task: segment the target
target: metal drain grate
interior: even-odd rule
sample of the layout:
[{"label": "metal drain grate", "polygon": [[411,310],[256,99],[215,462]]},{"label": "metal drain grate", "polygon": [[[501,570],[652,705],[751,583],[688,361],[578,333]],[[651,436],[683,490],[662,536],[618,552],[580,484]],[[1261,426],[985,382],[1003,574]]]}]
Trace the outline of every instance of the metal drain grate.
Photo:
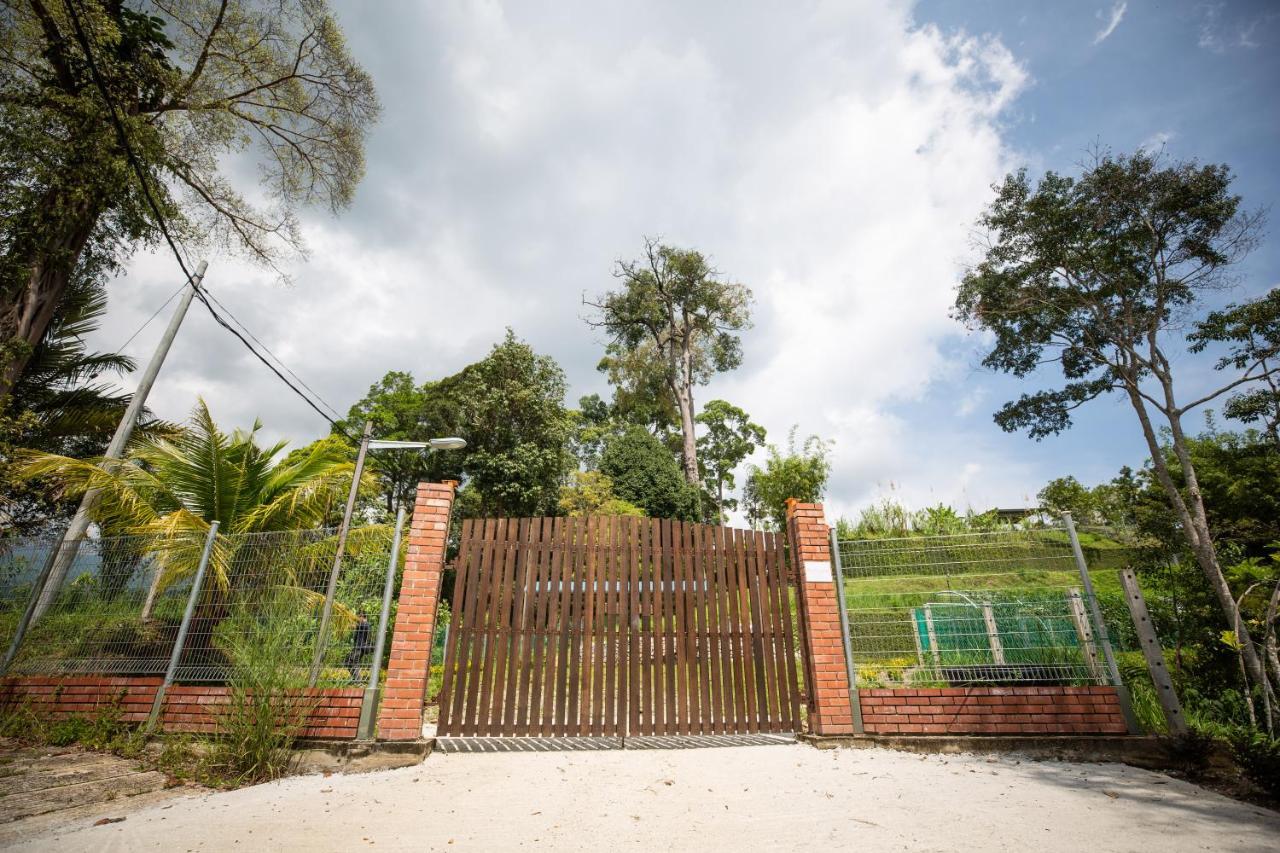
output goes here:
[{"label": "metal drain grate", "polygon": [[676,749],[795,744],[797,740],[794,734],[740,734],[734,735],[639,736],[623,738],[617,737],[442,737],[436,739],[436,748],[445,753],[539,752],[585,751],[629,749]]}]

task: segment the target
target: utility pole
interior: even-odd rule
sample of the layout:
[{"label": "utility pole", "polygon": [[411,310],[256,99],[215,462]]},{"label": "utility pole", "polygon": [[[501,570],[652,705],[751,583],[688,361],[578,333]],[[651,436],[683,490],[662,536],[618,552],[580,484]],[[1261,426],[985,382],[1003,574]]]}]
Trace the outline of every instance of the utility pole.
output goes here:
[{"label": "utility pole", "polygon": [[[104,455],[104,459],[121,459],[138,418],[192,300],[203,279],[207,266],[207,261],[201,261],[183,294],[147,366],[142,375],[126,410]],[[98,498],[98,490],[90,489],[85,494],[58,547],[58,553],[43,584],[41,594],[31,617],[32,622],[40,618],[51,606],[77,554],[80,543],[88,528],[90,514]]]}]

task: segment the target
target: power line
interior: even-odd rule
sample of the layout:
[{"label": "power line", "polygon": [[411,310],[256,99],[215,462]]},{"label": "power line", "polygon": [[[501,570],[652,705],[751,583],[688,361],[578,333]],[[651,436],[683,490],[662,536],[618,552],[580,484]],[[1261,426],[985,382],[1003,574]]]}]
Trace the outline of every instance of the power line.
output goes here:
[{"label": "power line", "polygon": [[229,308],[223,303],[208,289],[204,288],[204,293],[235,323],[247,334],[250,339],[269,355],[294,379],[320,402],[336,417],[341,420],[342,415],[316,391],[312,388],[258,338],[254,335],[250,329],[231,312]]},{"label": "power line", "polygon": [[292,383],[215,310],[201,287],[197,284],[168,228],[164,215],[152,194],[145,171],[138,160],[100,73],[88,38],[72,0],[63,0],[96,87],[102,96],[112,123],[127,158],[138,178],[145,198],[156,219],[157,225],[187,280],[214,320],[230,332],[256,357],[296,394],[300,397],[339,433],[354,443],[354,439],[332,418],[317,406],[311,398]]},{"label": "power line", "polygon": [[160,314],[187,285],[184,283],[167,298],[150,316],[147,320],[142,323],[126,341],[112,352],[120,355],[126,347]]}]

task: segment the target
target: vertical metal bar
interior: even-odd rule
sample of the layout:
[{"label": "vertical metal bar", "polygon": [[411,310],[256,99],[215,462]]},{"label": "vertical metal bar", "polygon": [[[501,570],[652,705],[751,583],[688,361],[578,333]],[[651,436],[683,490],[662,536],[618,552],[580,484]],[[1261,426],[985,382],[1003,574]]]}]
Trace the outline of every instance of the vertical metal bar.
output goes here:
[{"label": "vertical metal bar", "polygon": [[192,585],[188,600],[162,684],[157,690],[149,717],[144,727],[144,734],[149,734],[158,722],[166,691],[173,683],[203,582],[219,526],[219,521],[213,521],[208,532],[200,561]]},{"label": "vertical metal bar", "polygon": [[1126,594],[1126,599],[1157,695],[1167,722],[1169,733],[1174,735],[1185,734],[1187,730],[1185,717],[1164,658],[1163,653],[1135,574],[1132,569],[1127,568],[1120,571],[1120,578]]},{"label": "vertical metal bar", "polygon": [[372,420],[366,420],[358,452],[347,502],[339,530],[336,552],[327,586],[317,638],[317,642],[309,675],[308,686],[315,687],[321,668],[327,644],[333,606],[339,576],[364,465],[373,426]]},{"label": "vertical metal bar", "polygon": [[15,658],[35,613],[38,604],[41,599],[43,589],[65,543],[65,534],[51,543],[50,551],[39,574],[34,581],[30,598],[0,667],[0,676],[4,675]]},{"label": "vertical metal bar", "polygon": [[830,531],[830,543],[842,637],[847,674],[850,704],[852,715],[852,723],[855,734],[864,734],[864,728],[858,691],[856,685],[856,677],[844,589],[842,563],[840,555],[837,529],[833,527]]},{"label": "vertical metal bar", "polygon": [[[374,728],[377,707],[380,697],[379,677],[385,645],[386,633],[397,565],[405,512],[402,505],[398,511],[383,593],[373,655],[370,662],[369,678],[363,697],[357,736],[359,740],[374,740]],[[428,653],[428,669],[430,664],[430,656],[434,647],[434,635]]]},{"label": "vertical metal bar", "polygon": [[1069,538],[1073,554],[1096,627],[1098,644],[1102,650],[1112,684],[1116,688],[1125,720],[1130,733],[1137,734],[1140,730],[1132,708],[1131,697],[1121,678],[1110,641],[1107,627],[1097,599],[1079,541],[1072,516],[1070,512],[1063,512],[1062,516]]}]

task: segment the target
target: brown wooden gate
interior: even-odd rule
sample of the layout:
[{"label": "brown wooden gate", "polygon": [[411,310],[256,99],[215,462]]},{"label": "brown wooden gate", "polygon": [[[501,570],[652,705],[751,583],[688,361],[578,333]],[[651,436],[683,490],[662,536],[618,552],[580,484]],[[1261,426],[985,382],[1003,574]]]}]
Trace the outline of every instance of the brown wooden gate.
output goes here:
[{"label": "brown wooden gate", "polygon": [[799,695],[793,623],[782,536],[670,520],[602,517],[590,518],[480,519],[464,520],[453,597],[454,614],[445,653],[438,732],[442,736],[602,736],[720,734],[795,731],[799,725]]}]

